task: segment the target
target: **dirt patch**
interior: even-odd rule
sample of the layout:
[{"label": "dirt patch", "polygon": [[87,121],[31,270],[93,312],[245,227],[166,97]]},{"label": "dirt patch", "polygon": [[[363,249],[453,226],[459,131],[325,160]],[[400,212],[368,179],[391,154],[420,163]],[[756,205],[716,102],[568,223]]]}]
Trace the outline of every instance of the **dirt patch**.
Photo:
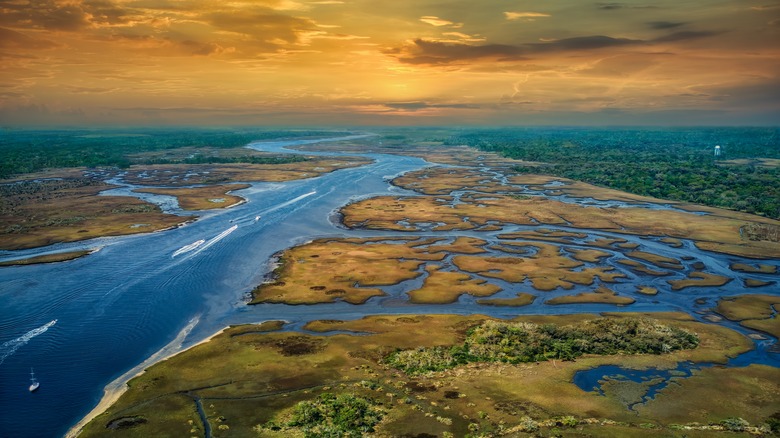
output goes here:
[{"label": "dirt patch", "polygon": [[420,382],[413,381],[408,383],[404,386],[409,390],[414,393],[420,393],[433,392],[437,391],[436,386],[427,384]]},{"label": "dirt patch", "polygon": [[402,323],[407,323],[405,324],[414,323],[419,323],[420,321],[421,320],[411,317],[400,317],[395,321]]},{"label": "dirt patch", "polygon": [[106,428],[112,430],[123,430],[130,429],[134,427],[138,426],[147,422],[146,418],[135,416],[133,417],[123,417],[112,420],[106,425]]},{"label": "dirt patch", "polygon": [[494,408],[498,411],[506,413],[513,416],[529,416],[537,418],[545,416],[548,414],[546,410],[528,401],[509,400],[495,403]]},{"label": "dirt patch", "polygon": [[273,342],[274,347],[284,356],[296,356],[312,354],[316,353],[324,349],[327,343],[325,340],[306,336],[293,336],[286,338],[277,340]]}]

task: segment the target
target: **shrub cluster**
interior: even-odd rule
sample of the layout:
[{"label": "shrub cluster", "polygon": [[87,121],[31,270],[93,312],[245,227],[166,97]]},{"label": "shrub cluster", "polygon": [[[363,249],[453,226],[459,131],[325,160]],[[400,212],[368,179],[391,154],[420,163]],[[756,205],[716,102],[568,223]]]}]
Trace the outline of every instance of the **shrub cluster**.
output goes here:
[{"label": "shrub cluster", "polygon": [[602,318],[571,325],[561,326],[550,324],[517,323],[497,321],[488,321],[471,329],[462,345],[425,347],[391,353],[386,359],[389,365],[412,374],[446,370],[459,365],[476,362],[494,362],[517,363],[547,360],[551,359],[572,360],[584,354],[610,355],[619,354],[660,354],[682,349],[691,349],[697,347],[699,341],[696,335],[680,328],[663,325],[651,320],[635,318],[613,319]]},{"label": "shrub cluster", "polygon": [[302,431],[305,437],[359,437],[374,431],[374,426],[382,420],[383,413],[372,401],[352,394],[339,394],[323,393],[316,400],[299,402],[294,408],[291,419],[282,427],[274,425],[271,429],[296,428]]}]

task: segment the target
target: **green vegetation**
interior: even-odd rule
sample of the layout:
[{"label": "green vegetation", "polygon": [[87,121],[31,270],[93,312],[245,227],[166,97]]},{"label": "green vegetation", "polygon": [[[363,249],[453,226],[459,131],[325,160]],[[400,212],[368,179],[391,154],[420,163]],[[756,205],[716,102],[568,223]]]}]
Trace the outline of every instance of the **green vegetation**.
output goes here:
[{"label": "green vegetation", "polygon": [[0,249],[21,249],[48,245],[59,242],[70,242],[105,236],[114,236],[153,231],[175,226],[194,218],[162,213],[159,207],[135,198],[123,196],[99,196],[99,192],[114,187],[95,179],[85,178],[65,178],[0,184]]},{"label": "green vegetation", "polygon": [[132,158],[133,154],[189,147],[207,147],[221,149],[240,147],[257,140],[294,139],[323,136],[336,136],[349,134],[345,132],[311,131],[273,131],[251,130],[233,131],[216,129],[153,129],[122,131],[62,130],[0,130],[0,179],[41,170],[46,168],[110,166],[124,168],[134,164],[168,164],[172,162],[180,162],[192,164],[215,163],[230,163],[275,164],[301,161],[306,159],[298,156],[273,157],[243,156],[229,157],[195,154],[181,160],[168,160],[160,158]]},{"label": "green vegetation", "polygon": [[52,263],[72,260],[78,258],[82,257],[91,253],[89,250],[77,251],[60,253],[37,256],[29,258],[0,262],[0,267],[8,266],[27,265],[45,263]]},{"label": "green vegetation", "polygon": [[[696,203],[780,218],[780,168],[756,166],[749,160],[743,166],[721,161],[739,158],[780,158],[780,131],[776,128],[614,129],[550,129],[512,129],[467,131],[448,138],[444,144],[453,145],[465,144],[487,151],[500,153],[509,158],[540,162],[540,166],[516,166],[515,170],[522,173],[541,173],[573,179],[647,196]],[[723,150],[721,157],[715,158],[713,152],[714,145],[721,145]]]},{"label": "green vegetation", "polygon": [[417,374],[433,371],[440,371],[473,362],[502,362],[515,364],[524,362],[545,361],[549,359],[572,360],[584,354],[608,355],[623,354],[658,354],[697,347],[699,342],[697,335],[676,327],[663,325],[647,319],[628,318],[624,319],[602,319],[586,321],[574,325],[560,326],[553,324],[516,323],[495,321],[488,321],[469,330],[463,345],[423,347],[413,350],[401,350],[390,354],[386,359],[387,363],[410,374]]},{"label": "green vegetation", "polygon": [[309,161],[309,159],[301,155],[295,155],[291,154],[283,156],[247,156],[225,157],[209,155],[196,154],[181,160],[171,159],[153,158],[140,160],[138,164],[176,164],[180,163],[187,164],[228,164],[235,163],[258,164],[283,164]]},{"label": "green vegetation", "polygon": [[371,400],[356,396],[352,394],[339,394],[323,393],[316,400],[308,401],[301,401],[295,405],[290,420],[281,425],[271,421],[260,429],[280,430],[293,428],[302,431],[305,437],[360,437],[369,432],[374,432],[374,426],[380,422],[383,417],[383,411],[376,407],[376,403]]},{"label": "green vegetation", "polygon": [[[318,411],[317,415],[362,429],[378,410],[382,417],[365,436],[391,437],[500,436],[590,436],[667,437],[675,434],[665,426],[673,423],[709,425],[731,417],[740,417],[758,426],[780,410],[774,396],[780,389],[776,368],[756,365],[741,368],[709,367],[668,387],[653,398],[629,411],[622,402],[625,392],[606,392],[603,397],[581,389],[571,381],[577,371],[615,364],[628,369],[675,368],[680,361],[725,363],[729,358],[754,347],[750,339],[726,327],[698,322],[683,313],[653,313],[594,316],[584,314],[523,316],[503,323],[565,326],[595,319],[651,318],[652,325],[664,324],[697,333],[699,347],[660,355],[589,355],[570,361],[511,364],[497,362],[476,364],[438,373],[405,374],[384,362],[391,351],[460,344],[468,332],[491,319],[481,315],[378,315],[346,321],[330,319],[308,323],[302,332],[276,331],[284,325],[279,321],[228,328],[214,338],[154,365],[128,383],[128,389],[108,409],[87,424],[79,437],[203,437],[207,428],[213,437],[304,437],[305,412]],[[656,424],[652,433],[638,424]],[[332,431],[331,436],[346,436],[348,432]],[[296,426],[288,425],[297,415]],[[695,432],[688,436],[708,436]]]}]

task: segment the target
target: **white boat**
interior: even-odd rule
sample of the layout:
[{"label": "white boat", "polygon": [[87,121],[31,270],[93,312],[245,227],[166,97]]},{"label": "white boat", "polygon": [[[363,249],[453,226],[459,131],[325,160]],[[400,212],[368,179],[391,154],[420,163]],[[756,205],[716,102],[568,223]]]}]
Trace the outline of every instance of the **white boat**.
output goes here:
[{"label": "white boat", "polygon": [[37,380],[34,375],[33,369],[31,367],[31,384],[29,387],[29,391],[32,392],[36,391],[39,388],[40,384]]},{"label": "white boat", "polygon": [[177,256],[178,255],[191,251],[195,249],[204,243],[206,241],[202,239],[187,245],[179,249],[172,254],[172,258]]},{"label": "white boat", "polygon": [[259,220],[261,217],[262,216],[258,215],[255,217],[255,221],[259,221]]}]

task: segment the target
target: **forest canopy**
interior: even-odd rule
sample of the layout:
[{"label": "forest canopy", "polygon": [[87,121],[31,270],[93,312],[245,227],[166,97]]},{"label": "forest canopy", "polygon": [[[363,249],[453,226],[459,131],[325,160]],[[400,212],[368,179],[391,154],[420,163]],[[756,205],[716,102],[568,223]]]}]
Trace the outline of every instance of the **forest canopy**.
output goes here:
[{"label": "forest canopy", "polygon": [[[758,159],[780,159],[780,131],[776,128],[734,128],[616,129],[511,128],[463,131],[446,139],[444,144],[453,145],[465,144],[487,151],[499,153],[506,157],[536,163],[514,167],[518,173],[539,173],[569,178],[641,195],[731,209],[780,219],[780,161],[769,164]],[[721,146],[721,156],[715,156],[715,145]]]}]

